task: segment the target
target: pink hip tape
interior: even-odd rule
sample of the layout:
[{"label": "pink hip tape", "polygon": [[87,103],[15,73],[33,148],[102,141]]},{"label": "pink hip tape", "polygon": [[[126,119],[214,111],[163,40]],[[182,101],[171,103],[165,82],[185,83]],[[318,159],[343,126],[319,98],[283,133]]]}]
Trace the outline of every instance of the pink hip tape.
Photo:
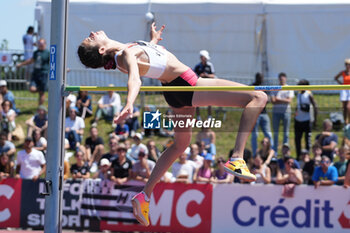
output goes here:
[{"label": "pink hip tape", "polygon": [[191,70],[193,69],[188,69],[188,70],[181,74],[180,77],[190,84],[191,86],[195,86],[198,79],[197,75]]}]

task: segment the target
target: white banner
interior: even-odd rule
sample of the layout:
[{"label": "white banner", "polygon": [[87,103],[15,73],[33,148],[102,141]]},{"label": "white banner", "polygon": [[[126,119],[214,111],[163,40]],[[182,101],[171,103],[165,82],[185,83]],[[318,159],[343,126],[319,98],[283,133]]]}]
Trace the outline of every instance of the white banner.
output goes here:
[{"label": "white banner", "polygon": [[286,198],[281,195],[283,186],[279,185],[231,185],[216,185],[213,189],[212,232],[233,232],[238,233],[242,232],[247,233],[253,232],[266,233],[276,232],[280,233],[309,232],[307,233],[336,232],[350,232],[350,189],[345,189],[339,186],[323,187],[316,189],[312,186],[296,186],[293,198]]}]

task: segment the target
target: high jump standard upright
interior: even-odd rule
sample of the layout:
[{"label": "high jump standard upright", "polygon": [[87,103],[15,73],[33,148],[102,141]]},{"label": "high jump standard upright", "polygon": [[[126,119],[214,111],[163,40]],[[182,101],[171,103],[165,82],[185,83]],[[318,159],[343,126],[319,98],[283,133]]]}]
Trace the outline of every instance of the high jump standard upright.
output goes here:
[{"label": "high jump standard upright", "polygon": [[64,142],[64,130],[65,108],[65,99],[64,95],[66,71],[66,56],[68,4],[68,0],[52,0],[51,5],[51,25],[50,50],[50,72],[49,76],[48,119],[48,133],[47,162],[46,180],[45,203],[45,214],[44,233],[58,233],[62,232],[62,222],[63,174]]}]

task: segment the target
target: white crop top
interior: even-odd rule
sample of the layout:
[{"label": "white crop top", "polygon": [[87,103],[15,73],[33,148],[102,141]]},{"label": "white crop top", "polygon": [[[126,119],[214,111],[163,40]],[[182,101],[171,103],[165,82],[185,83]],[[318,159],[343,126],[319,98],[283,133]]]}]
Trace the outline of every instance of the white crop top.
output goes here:
[{"label": "white crop top", "polygon": [[[148,72],[143,76],[149,78],[158,79],[163,73],[166,67],[167,63],[167,53],[166,49],[162,46],[157,45],[142,41],[137,41],[126,48],[134,47],[138,47],[144,50],[144,52],[148,55],[149,59],[150,66]],[[121,54],[124,51],[122,50],[115,54],[115,57],[116,67],[123,72],[127,73],[127,71],[118,65],[117,58],[117,56]]]}]

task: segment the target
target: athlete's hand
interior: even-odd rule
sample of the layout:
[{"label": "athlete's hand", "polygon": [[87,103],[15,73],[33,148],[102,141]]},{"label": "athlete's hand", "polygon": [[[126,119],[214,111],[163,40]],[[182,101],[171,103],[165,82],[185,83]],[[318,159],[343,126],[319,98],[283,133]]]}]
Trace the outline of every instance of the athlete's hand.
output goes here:
[{"label": "athlete's hand", "polygon": [[133,105],[126,104],[126,105],[120,113],[116,118],[114,121],[114,123],[118,124],[122,122],[122,121],[127,119],[131,117],[132,117],[133,111]]},{"label": "athlete's hand", "polygon": [[153,22],[151,26],[151,42],[152,42],[156,44],[163,39],[161,36],[163,31],[165,27],[165,25],[162,25],[161,29],[157,31],[156,29],[155,22]]}]

